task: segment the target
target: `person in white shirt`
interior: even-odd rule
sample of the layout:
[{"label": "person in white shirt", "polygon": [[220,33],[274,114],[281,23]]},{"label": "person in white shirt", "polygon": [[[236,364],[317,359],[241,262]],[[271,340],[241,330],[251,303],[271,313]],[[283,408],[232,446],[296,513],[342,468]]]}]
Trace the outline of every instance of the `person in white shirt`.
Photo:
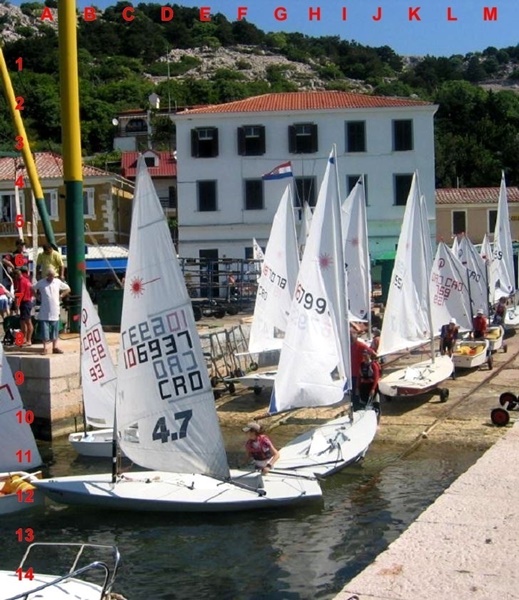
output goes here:
[{"label": "person in white shirt", "polygon": [[52,344],[52,352],[55,354],[63,354],[63,351],[57,347],[59,328],[60,300],[70,293],[71,289],[67,284],[56,277],[56,270],[52,267],[48,267],[46,271],[46,278],[38,281],[33,288],[35,292],[39,292],[41,300],[40,310],[37,317],[40,323],[43,346],[42,354],[47,354],[47,347],[50,341]]}]

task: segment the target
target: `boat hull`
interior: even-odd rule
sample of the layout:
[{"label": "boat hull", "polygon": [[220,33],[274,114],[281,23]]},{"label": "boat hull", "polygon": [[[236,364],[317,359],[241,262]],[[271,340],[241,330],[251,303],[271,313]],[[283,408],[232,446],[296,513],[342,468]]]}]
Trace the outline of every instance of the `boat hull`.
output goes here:
[{"label": "boat hull", "polygon": [[232,380],[233,381],[245,386],[254,388],[254,390],[271,389],[274,387],[275,378],[277,374],[277,370],[254,372]]},{"label": "boat hull", "polygon": [[280,457],[273,467],[278,472],[285,471],[307,475],[329,476],[354,463],[363,458],[376,434],[377,428],[377,414],[373,409],[355,411],[353,415],[353,425],[349,415],[337,418],[297,437],[280,450]]},{"label": "boat hull", "polygon": [[[462,341],[457,343],[454,349],[452,358],[455,368],[460,368],[465,369],[476,368],[486,363],[487,363],[490,350],[490,344],[488,340],[474,341]],[[479,349],[481,350],[474,354],[465,354],[462,350],[463,348],[474,349]],[[479,348],[483,345],[483,349]]]},{"label": "boat hull", "polygon": [[507,310],[505,317],[505,324],[509,325],[514,326],[514,327],[519,326],[519,307],[515,307]]},{"label": "boat hull", "polygon": [[[38,477],[41,477],[41,472],[30,474],[26,472],[12,472],[8,473],[0,473],[0,516],[19,512],[32,509],[44,505],[45,501],[45,495],[40,491],[33,487],[33,494],[23,493],[21,502],[18,494],[14,491],[11,493],[1,493],[5,482],[10,477],[15,475],[21,477],[26,482],[34,486],[34,482],[38,481]],[[27,486],[23,486],[21,489],[26,491]]]},{"label": "boat hull", "polygon": [[77,453],[83,456],[94,457],[103,457],[107,458],[112,456],[113,438],[113,429],[110,428],[106,429],[98,430],[87,432],[78,432],[69,435],[69,441]]},{"label": "boat hull", "polygon": [[[70,579],[56,586],[51,587],[42,590],[35,595],[27,596],[30,598],[37,598],[43,600],[100,600],[102,591],[100,586],[84,581],[76,579]],[[50,575],[34,574],[33,580],[25,579],[19,580],[18,575],[13,571],[0,571],[0,589],[2,589],[3,597],[8,599],[13,597],[17,597],[21,594],[28,593],[32,590],[56,580],[58,576]]]},{"label": "boat hull", "polygon": [[495,352],[502,348],[503,344],[504,334],[504,330],[500,325],[496,326],[489,327],[486,335],[485,339],[489,341],[490,345],[490,352]]},{"label": "boat hull", "polygon": [[316,479],[274,474],[263,476],[258,472],[247,472],[233,471],[231,475],[233,482],[224,482],[201,474],[182,474],[152,471],[146,471],[120,477],[114,485],[109,474],[58,478],[39,481],[37,486],[52,500],[63,504],[93,506],[107,509],[161,512],[223,512],[248,510],[302,504],[319,500],[322,496],[321,489]]},{"label": "boat hull", "polygon": [[379,382],[379,390],[382,395],[391,397],[402,396],[414,396],[424,394],[437,389],[440,384],[451,376],[454,369],[454,365],[452,360],[448,355],[435,357],[434,363],[429,359],[402,369],[396,371],[382,378]]}]

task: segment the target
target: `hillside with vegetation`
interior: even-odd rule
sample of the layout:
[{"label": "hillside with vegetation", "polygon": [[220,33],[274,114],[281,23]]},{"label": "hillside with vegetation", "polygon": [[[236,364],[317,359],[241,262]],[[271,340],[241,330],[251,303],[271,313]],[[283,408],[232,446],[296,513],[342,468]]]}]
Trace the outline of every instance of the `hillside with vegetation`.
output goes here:
[{"label": "hillside with vegetation", "polygon": [[[78,32],[82,139],[85,155],[111,151],[115,131],[111,121],[121,110],[147,107],[147,97],[154,91],[168,104],[179,107],[199,104],[226,102],[269,92],[294,91],[300,89],[339,89],[371,94],[409,96],[428,100],[440,105],[436,116],[436,174],[438,187],[461,186],[495,186],[499,184],[501,168],[505,170],[509,185],[519,185],[519,46],[498,49],[491,47],[477,53],[444,57],[400,57],[389,46],[369,47],[334,36],[312,37],[297,33],[265,33],[247,20],[231,22],[222,14],[213,14],[211,22],[199,22],[198,9],[173,5],[175,18],[167,23],[160,20],[161,5],[150,3],[137,4],[133,23],[122,22],[121,11],[130,2],[120,2],[106,9],[94,22],[78,21]],[[25,97],[24,120],[35,150],[60,149],[60,106],[58,72],[58,44],[56,23],[39,19],[45,5],[55,11],[57,0],[46,0],[45,4],[34,2],[15,7],[4,1],[0,1],[0,29],[5,57],[11,71],[16,94]],[[14,132],[6,105],[3,99],[0,103],[0,150],[13,150]],[[173,126],[169,120],[156,117],[154,123],[156,147],[167,147]],[[24,70],[17,73],[14,61],[20,56],[24,56]]]}]

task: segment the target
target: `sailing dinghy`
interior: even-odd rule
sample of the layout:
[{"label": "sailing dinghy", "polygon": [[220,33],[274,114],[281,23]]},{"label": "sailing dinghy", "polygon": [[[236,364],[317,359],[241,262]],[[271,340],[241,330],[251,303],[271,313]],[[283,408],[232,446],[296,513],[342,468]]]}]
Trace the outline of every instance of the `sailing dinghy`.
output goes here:
[{"label": "sailing dinghy", "polygon": [[30,424],[33,419],[32,412],[24,410],[20,394],[2,345],[0,343],[0,516],[33,508],[44,503],[44,496],[34,488],[34,482],[41,476],[41,472],[30,473],[20,469],[32,469],[41,465],[42,461]]},{"label": "sailing dinghy", "polygon": [[84,408],[85,424],[98,429],[90,431],[78,432],[69,435],[69,441],[77,452],[81,455],[92,457],[112,457],[113,437],[113,428],[117,375],[111,357],[106,338],[99,318],[86,287],[83,282],[82,295],[81,328],[80,338],[81,342],[81,378]]},{"label": "sailing dinghy", "polygon": [[[429,342],[431,349],[431,358],[393,372],[382,378],[379,383],[380,393],[387,397],[420,395],[439,389],[440,384],[452,375],[454,364],[449,356],[435,356],[434,341],[429,283],[431,277],[432,259],[430,244],[430,237],[424,200],[420,197],[417,172],[413,178],[406,205],[382,327],[378,354],[381,356],[415,348]],[[448,397],[448,389],[442,388],[439,392],[443,401]]]},{"label": "sailing dinghy", "polygon": [[144,472],[67,477],[44,480],[37,485],[52,499],[62,503],[88,505],[100,508],[146,511],[193,512],[236,511],[300,504],[319,499],[323,494],[316,479],[275,473],[263,475],[258,471],[230,471],[228,465],[206,365],[188,294],[164,214],[142,156],[139,160],[131,228],[130,245],[124,292],[119,355],[117,371],[116,426],[118,444],[130,460],[151,471]]},{"label": "sailing dinghy", "polygon": [[[313,216],[311,230],[307,240],[294,294],[269,410],[271,414],[303,407],[318,407],[340,404],[351,390],[350,338],[346,292],[347,288],[341,224],[341,216],[335,156],[332,152],[329,158]],[[376,434],[377,426],[377,413],[370,407],[333,420],[296,438],[280,450],[280,456],[275,466],[276,472],[290,472],[308,475],[315,474],[322,476],[330,475],[363,457]]]}]

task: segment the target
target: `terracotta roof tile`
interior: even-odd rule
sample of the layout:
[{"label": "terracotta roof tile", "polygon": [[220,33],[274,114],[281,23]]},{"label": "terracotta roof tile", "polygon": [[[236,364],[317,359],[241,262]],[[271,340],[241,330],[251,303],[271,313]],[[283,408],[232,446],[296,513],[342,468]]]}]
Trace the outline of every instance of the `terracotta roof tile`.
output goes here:
[{"label": "terracotta roof tile", "polygon": [[[148,167],[148,171],[151,177],[177,177],[177,171],[176,160],[169,151],[153,151],[153,153],[159,157],[159,163],[158,167]],[[121,162],[121,172],[122,176],[128,179],[135,179],[136,173],[137,162],[140,152],[123,152]]]},{"label": "terracotta roof tile", "polygon": [[[34,155],[36,167],[40,180],[47,179],[63,179],[63,160],[61,156],[52,152],[36,152]],[[14,181],[16,172],[16,177],[23,175],[26,179],[28,175],[24,165],[22,155],[18,158],[4,157],[0,158],[0,181]],[[83,165],[82,169],[84,178],[91,177],[105,177],[112,175],[106,171],[89,165]],[[19,166],[23,167],[18,169]]]},{"label": "terracotta roof tile", "polygon": [[[465,204],[497,204],[499,196],[500,187],[492,187],[490,188],[445,188],[436,190],[436,205],[442,205]],[[519,188],[515,187],[508,187],[507,192],[508,203],[514,203],[519,202]]]},{"label": "terracotta roof tile", "polygon": [[198,114],[221,113],[292,111],[325,110],[344,109],[367,108],[434,106],[432,103],[413,99],[384,96],[373,96],[340,91],[300,91],[302,92],[279,93],[271,93],[232,102],[193,109],[178,113],[178,116]]}]

